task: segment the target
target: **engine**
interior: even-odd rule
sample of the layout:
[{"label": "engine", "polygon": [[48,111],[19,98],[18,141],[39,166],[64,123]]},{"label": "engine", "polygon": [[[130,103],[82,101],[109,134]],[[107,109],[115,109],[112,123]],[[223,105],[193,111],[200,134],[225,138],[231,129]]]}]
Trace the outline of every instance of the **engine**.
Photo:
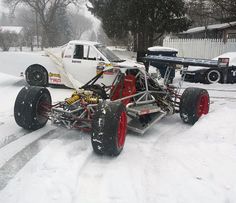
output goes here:
[{"label": "engine", "polygon": [[71,97],[66,99],[65,101],[66,107],[70,110],[76,109],[80,104],[80,106],[83,105],[94,104],[98,104],[99,102],[99,98],[100,98],[97,94],[90,90],[79,89],[74,92]]}]

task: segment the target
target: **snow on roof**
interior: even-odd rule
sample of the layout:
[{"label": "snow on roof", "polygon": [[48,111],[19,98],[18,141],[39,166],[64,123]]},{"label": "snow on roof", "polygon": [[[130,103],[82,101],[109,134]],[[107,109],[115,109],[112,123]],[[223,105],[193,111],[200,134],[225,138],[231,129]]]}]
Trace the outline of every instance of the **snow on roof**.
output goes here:
[{"label": "snow on roof", "polygon": [[153,46],[155,47],[150,47],[149,46],[148,51],[157,51],[170,52],[174,52],[172,51],[177,52],[178,52],[178,50],[174,48],[167,47],[157,46]]},{"label": "snow on roof", "polygon": [[70,44],[81,44],[94,45],[98,44],[100,43],[92,41],[80,40],[73,40],[68,43]]},{"label": "snow on roof", "polygon": [[22,32],[23,28],[24,27],[16,26],[0,26],[0,32],[9,32],[19,34]]},{"label": "snow on roof", "polygon": [[236,21],[233,22],[218,24],[209,25],[205,28],[204,26],[192,28],[188,30],[183,32],[183,34],[188,34],[200,32],[204,31],[205,29],[209,30],[213,30],[218,29],[218,30],[228,28],[236,25]]}]

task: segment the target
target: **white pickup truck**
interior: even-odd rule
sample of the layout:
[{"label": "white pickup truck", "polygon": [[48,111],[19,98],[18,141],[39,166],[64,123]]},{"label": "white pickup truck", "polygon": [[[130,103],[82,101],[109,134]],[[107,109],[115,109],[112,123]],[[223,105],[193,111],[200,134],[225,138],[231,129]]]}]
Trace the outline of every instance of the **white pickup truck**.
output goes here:
[{"label": "white pickup truck", "polygon": [[[117,67],[121,66],[132,67],[145,67],[141,64],[133,61],[122,60],[118,57],[110,50],[102,44],[96,42],[84,41],[71,41],[67,44],[60,48],[55,51],[51,50],[46,50],[40,53],[14,53],[14,57],[11,53],[5,53],[5,55],[9,55],[9,57],[3,59],[5,59],[4,63],[5,71],[10,71],[6,66],[7,63],[10,63],[16,60],[20,62],[14,63],[18,65],[17,70],[17,75],[25,76],[26,81],[33,86],[47,86],[48,84],[57,85],[65,85],[71,87],[78,87],[86,83],[90,79],[97,74],[102,70],[107,67]],[[100,80],[99,83],[103,83],[107,85],[111,83],[116,75],[116,72],[107,71]],[[0,58],[2,57],[0,54]]]}]

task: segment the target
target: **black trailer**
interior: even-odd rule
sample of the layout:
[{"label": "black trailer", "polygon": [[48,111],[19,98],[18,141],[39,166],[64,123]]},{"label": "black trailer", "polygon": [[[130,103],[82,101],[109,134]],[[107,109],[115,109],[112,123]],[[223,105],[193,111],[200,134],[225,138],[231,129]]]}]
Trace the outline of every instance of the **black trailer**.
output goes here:
[{"label": "black trailer", "polygon": [[[202,59],[196,58],[176,57],[158,56],[151,55],[143,57],[143,61],[150,64],[154,62],[164,64],[171,69],[173,68],[173,65],[182,65],[183,67],[181,73],[183,80],[191,82],[198,82],[211,84],[212,83],[235,83],[236,81],[236,66],[229,66],[229,58],[220,58],[217,60]],[[189,71],[188,68],[190,66],[197,66],[202,67],[197,70],[193,71]]]}]

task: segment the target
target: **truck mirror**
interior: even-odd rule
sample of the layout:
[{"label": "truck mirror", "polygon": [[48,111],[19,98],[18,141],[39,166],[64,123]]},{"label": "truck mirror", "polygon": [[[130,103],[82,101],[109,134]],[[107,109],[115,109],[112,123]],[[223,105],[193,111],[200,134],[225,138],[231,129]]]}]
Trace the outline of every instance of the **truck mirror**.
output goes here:
[{"label": "truck mirror", "polygon": [[97,60],[99,61],[103,61],[105,60],[101,57],[98,57]]}]

